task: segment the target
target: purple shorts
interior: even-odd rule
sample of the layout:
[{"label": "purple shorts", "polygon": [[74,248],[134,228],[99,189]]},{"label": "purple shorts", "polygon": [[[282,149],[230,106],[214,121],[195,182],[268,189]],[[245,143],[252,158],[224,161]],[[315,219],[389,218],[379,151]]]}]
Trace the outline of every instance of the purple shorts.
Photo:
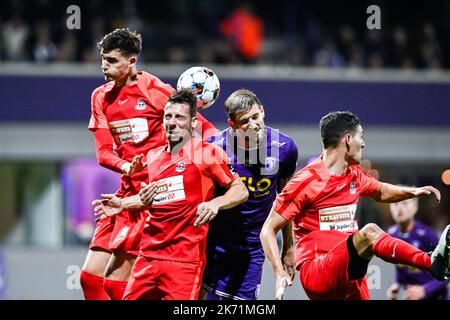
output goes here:
[{"label": "purple shorts", "polygon": [[225,241],[218,241],[209,236],[206,249],[207,261],[203,276],[203,286],[206,290],[224,298],[238,300],[255,300],[258,298],[265,255],[262,246],[260,242],[241,244],[235,244]]}]

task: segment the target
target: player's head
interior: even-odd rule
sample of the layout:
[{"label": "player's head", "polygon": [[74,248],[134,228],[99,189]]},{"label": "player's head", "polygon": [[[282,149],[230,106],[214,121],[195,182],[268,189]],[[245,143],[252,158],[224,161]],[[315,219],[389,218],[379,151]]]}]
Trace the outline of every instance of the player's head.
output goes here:
[{"label": "player's head", "polygon": [[141,51],[142,47],[142,38],[140,34],[126,29],[117,29],[112,32],[104,36],[97,45],[99,49],[102,60],[102,70],[105,76],[105,79],[109,81],[116,80],[126,77],[132,69],[136,67],[137,58]]},{"label": "player's head", "polygon": [[190,89],[181,89],[173,92],[170,96],[166,104],[164,111],[164,119],[163,121],[167,139],[170,145],[175,145],[183,141],[183,139],[190,139],[197,124],[196,111],[197,113],[197,98]]},{"label": "player's head", "polygon": [[412,198],[407,200],[406,200],[396,203],[391,203],[390,205],[390,209],[392,217],[395,222],[400,224],[409,222],[413,219],[418,210],[419,205],[418,204],[418,198]]},{"label": "player's head", "polygon": [[324,149],[335,149],[340,148],[344,151],[346,159],[349,164],[359,164],[362,156],[362,150],[365,146],[363,138],[363,131],[360,119],[355,115],[347,111],[337,111],[326,114],[320,121],[320,130]]},{"label": "player's head", "polygon": [[228,116],[228,124],[235,130],[237,130],[245,134],[250,140],[255,139],[260,139],[264,133],[265,124],[264,119],[265,115],[263,107],[257,96],[249,90],[245,89],[239,89],[231,94],[225,101],[225,110]]}]

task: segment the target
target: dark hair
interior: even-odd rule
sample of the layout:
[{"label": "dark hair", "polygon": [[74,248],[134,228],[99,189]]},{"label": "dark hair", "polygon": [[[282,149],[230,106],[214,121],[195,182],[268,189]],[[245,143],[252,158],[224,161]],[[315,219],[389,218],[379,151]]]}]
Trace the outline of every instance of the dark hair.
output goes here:
[{"label": "dark hair", "polygon": [[349,133],[353,134],[361,123],[360,119],[355,115],[348,111],[336,111],[326,114],[320,121],[320,129],[323,145],[325,149],[330,148],[328,147],[334,148],[338,146],[339,142],[343,136]]},{"label": "dark hair", "polygon": [[237,115],[246,113],[256,104],[261,107],[261,103],[257,96],[251,91],[246,89],[240,89],[235,91],[226,99],[225,104],[225,111],[231,120],[235,120]]},{"label": "dark hair", "polygon": [[197,111],[197,99],[194,93],[190,89],[186,88],[182,88],[172,93],[167,101],[167,103],[171,103],[172,104],[177,103],[181,104],[184,103],[188,104],[190,108],[189,113],[191,118],[195,118]]},{"label": "dark hair", "polygon": [[121,51],[123,55],[127,56],[134,55],[139,55],[142,49],[142,37],[138,32],[127,29],[115,29],[114,31],[106,35],[97,43],[97,47],[105,53],[109,53],[109,52],[117,49]]}]

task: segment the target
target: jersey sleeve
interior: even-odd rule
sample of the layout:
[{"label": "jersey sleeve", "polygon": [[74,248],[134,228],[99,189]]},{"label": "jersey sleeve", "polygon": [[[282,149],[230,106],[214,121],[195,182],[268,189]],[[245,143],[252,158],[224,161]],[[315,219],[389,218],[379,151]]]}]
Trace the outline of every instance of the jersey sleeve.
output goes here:
[{"label": "jersey sleeve", "polygon": [[211,144],[207,144],[206,152],[203,160],[207,163],[204,170],[207,176],[211,178],[222,186],[226,186],[227,185],[237,178],[239,178],[239,176],[236,172],[231,164],[229,164],[228,158],[224,150],[216,146]]},{"label": "jersey sleeve", "polygon": [[128,161],[126,161],[117,156],[113,149],[113,140],[109,129],[100,128],[94,130],[94,138],[96,149],[96,154],[98,162],[102,166],[114,171],[121,173],[121,166]]},{"label": "jersey sleeve", "polygon": [[298,154],[298,150],[296,145],[294,141],[293,140],[289,140],[285,156],[282,163],[280,165],[280,178],[285,179],[291,177],[295,172],[297,166]]},{"label": "jersey sleeve", "polygon": [[361,190],[360,195],[364,197],[369,197],[374,194],[380,191],[381,186],[381,182],[377,180],[365,172],[364,171],[360,166],[355,166],[356,168],[357,173],[357,177],[359,181],[360,187]]},{"label": "jersey sleeve", "polygon": [[311,184],[314,180],[319,179],[318,175],[313,171],[299,171],[286,185],[276,199],[272,208],[285,219],[289,221],[295,218],[309,202],[312,197],[312,191]]},{"label": "jersey sleeve", "polygon": [[109,129],[108,122],[105,114],[102,108],[102,101],[101,103],[102,97],[102,91],[101,87],[100,87],[93,91],[93,92],[91,96],[91,115],[89,123],[89,130],[93,131],[100,128],[103,129]]}]

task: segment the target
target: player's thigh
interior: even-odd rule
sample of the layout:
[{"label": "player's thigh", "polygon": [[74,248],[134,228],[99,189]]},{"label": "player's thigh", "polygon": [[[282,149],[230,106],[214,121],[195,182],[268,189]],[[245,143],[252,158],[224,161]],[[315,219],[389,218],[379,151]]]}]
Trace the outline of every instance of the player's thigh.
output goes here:
[{"label": "player's thigh", "polygon": [[162,300],[197,300],[199,297],[202,279],[202,276],[205,264],[204,262],[189,262],[163,261],[164,268],[163,271],[158,278],[159,288],[163,293]]},{"label": "player's thigh", "polygon": [[126,281],[129,279],[133,265],[136,259],[136,256],[120,250],[114,250],[107,265],[104,277],[111,280],[122,281]]},{"label": "player's thigh", "polygon": [[124,300],[156,300],[161,299],[161,293],[158,287],[158,283],[157,279],[159,271],[162,267],[156,261],[139,256],[136,260],[133,266],[123,297]]},{"label": "player's thigh", "polygon": [[100,248],[95,249],[90,249],[87,254],[82,270],[90,274],[98,276],[103,276],[111,256],[110,252]]},{"label": "player's thigh", "polygon": [[340,242],[332,249],[328,253],[307,261],[303,264],[300,270],[300,280],[305,291],[311,299],[340,299],[345,297],[345,293],[348,285],[348,269],[349,257],[347,247],[346,239]]}]

